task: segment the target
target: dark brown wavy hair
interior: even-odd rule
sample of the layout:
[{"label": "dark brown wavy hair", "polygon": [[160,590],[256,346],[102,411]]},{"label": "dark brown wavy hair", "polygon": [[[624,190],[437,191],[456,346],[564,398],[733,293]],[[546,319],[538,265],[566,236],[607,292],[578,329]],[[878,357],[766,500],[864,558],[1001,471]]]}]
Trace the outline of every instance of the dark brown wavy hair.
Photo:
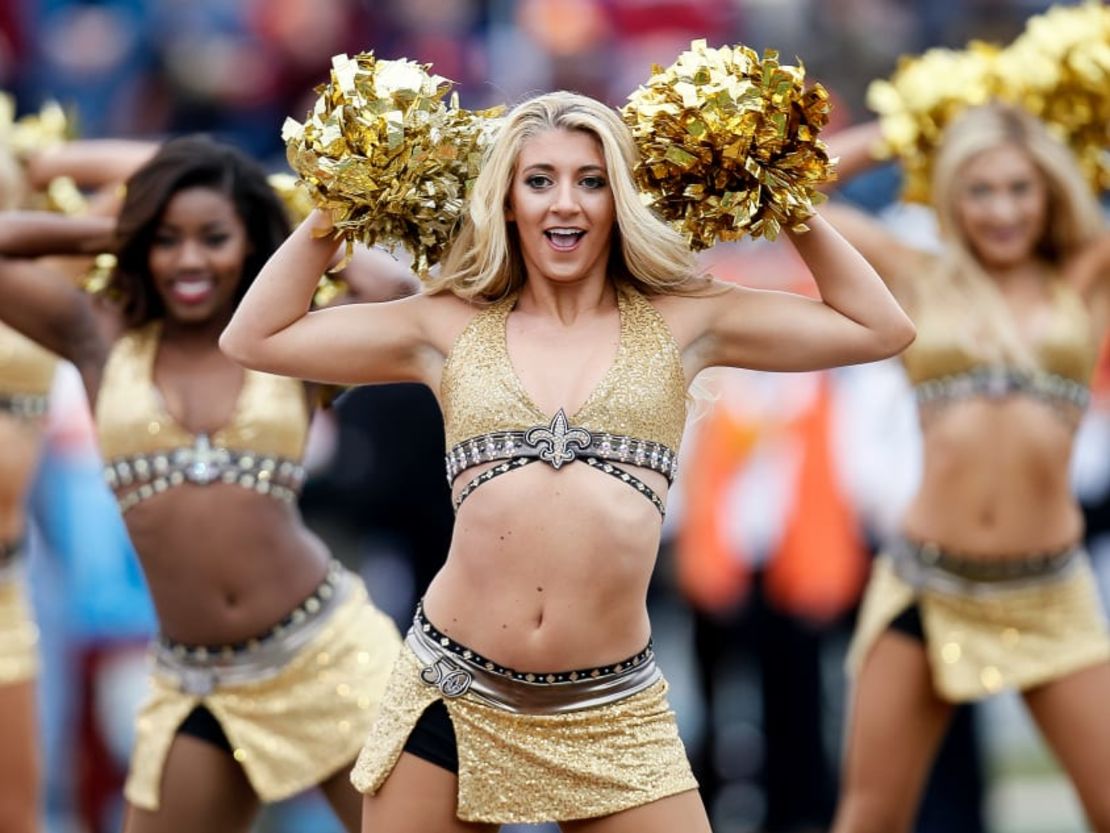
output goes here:
[{"label": "dark brown wavy hair", "polygon": [[129,327],[136,327],[165,316],[165,306],[154,286],[149,267],[149,253],[156,231],[170,200],[180,191],[194,187],[212,188],[228,197],[245,227],[250,244],[235,302],[241,299],[265,262],[289,234],[290,228],[284,206],[269,184],[263,168],[236,148],[201,136],[177,138],[166,142],[155,156],[127,181],[125,199],[117,220],[115,248],[118,262],[111,282],[111,292],[121,300],[125,321]]}]

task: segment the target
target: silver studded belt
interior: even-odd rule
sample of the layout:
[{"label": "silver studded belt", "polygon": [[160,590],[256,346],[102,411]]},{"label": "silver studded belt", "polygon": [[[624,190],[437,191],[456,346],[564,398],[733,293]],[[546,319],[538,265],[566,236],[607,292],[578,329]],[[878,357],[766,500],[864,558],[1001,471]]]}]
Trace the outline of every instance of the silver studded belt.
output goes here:
[{"label": "silver studded belt", "polygon": [[1078,544],[1054,552],[992,558],[971,557],[944,550],[930,542],[920,542],[900,537],[887,548],[896,572],[902,579],[918,590],[926,589],[962,595],[977,595],[1041,583],[1064,577],[1086,560],[1086,550]]},{"label": "silver studded belt", "polygon": [[319,634],[335,611],[351,592],[353,576],[337,562],[333,562],[324,581],[282,621],[265,634],[242,643],[214,646],[187,645],[173,642],[160,635],[150,648],[156,675],[168,680],[182,692],[202,697],[221,687],[259,682],[276,676],[307,645]]},{"label": "silver studded belt", "polygon": [[170,488],[186,483],[205,485],[216,483],[235,484],[287,502],[295,500],[303,484],[305,473],[299,462],[280,457],[212,446],[206,434],[199,434],[194,445],[155,453],[115,458],[104,467],[105,480],[116,493],[119,506],[122,512]]},{"label": "silver studded belt", "polygon": [[502,667],[442,635],[426,621],[418,609],[418,616],[405,638],[405,644],[423,666],[420,677],[425,684],[438,688],[443,697],[450,699],[466,695],[503,711],[521,714],[558,714],[601,706],[622,700],[647,688],[662,678],[650,643],[640,654],[609,666],[566,672],[538,673],[520,672]]}]

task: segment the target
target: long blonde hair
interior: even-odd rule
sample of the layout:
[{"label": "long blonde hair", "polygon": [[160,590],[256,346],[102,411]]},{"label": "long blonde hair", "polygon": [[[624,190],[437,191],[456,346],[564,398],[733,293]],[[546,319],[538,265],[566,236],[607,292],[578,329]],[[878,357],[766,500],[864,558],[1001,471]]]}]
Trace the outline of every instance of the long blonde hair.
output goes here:
[{"label": "long blonde hair", "polygon": [[934,279],[925,287],[929,308],[966,321],[989,343],[976,342],[989,353],[988,359],[1030,367],[1033,361],[1028,347],[1016,329],[1004,297],[973,252],[957,213],[961,170],[975,155],[1005,145],[1015,146],[1029,157],[1044,178],[1047,194],[1046,223],[1036,254],[1055,267],[1081,250],[1100,232],[1101,218],[1098,203],[1067,148],[1054,138],[1040,121],[1020,109],[997,103],[969,109],[947,128],[935,160],[932,185],[933,203],[945,248],[936,265]]},{"label": "long blonde hair", "polygon": [[505,217],[508,195],[522,144],[531,137],[549,130],[580,130],[593,136],[600,142],[615,203],[616,231],[610,266],[614,276],[629,282],[644,292],[673,294],[691,291],[698,272],[693,255],[683,238],[652,213],[641,201],[631,174],[638,155],[630,133],[613,109],[591,98],[567,92],[554,92],[527,100],[510,111],[486,157],[471,194],[465,221],[442,265],[440,274],[428,282],[430,292],[447,291],[470,300],[497,300],[524,285],[526,274],[518,238]]}]

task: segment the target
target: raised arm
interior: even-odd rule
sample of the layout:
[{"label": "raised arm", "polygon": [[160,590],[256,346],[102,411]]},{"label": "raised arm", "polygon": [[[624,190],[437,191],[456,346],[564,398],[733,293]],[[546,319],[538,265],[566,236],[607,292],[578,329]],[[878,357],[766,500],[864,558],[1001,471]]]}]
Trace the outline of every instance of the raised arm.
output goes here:
[{"label": "raised arm", "polygon": [[0,257],[13,258],[31,258],[55,255],[94,255],[111,250],[114,231],[114,220],[106,217],[94,216],[73,218],[48,212],[11,211],[0,213]]},{"label": "raised arm", "polygon": [[242,365],[263,371],[319,382],[348,385],[378,382],[434,380],[439,355],[425,332],[423,311],[428,299],[420,296],[378,304],[349,304],[310,312],[310,302],[319,277],[327,267],[339,244],[325,235],[331,224],[323,212],[313,212],[272,256],[253,283],[219,341],[224,352]]},{"label": "raised arm", "polygon": [[[821,215],[832,224],[843,237],[866,258],[886,284],[902,299],[908,298],[904,284],[928,262],[928,256],[921,251],[905,244],[892,232],[868,214],[842,201],[831,201],[820,208]],[[833,134],[826,139],[830,157],[837,157],[837,183],[844,183],[873,168],[879,161],[877,150],[881,137],[879,121],[875,120],[853,126]]]},{"label": "raised arm", "polygon": [[820,207],[819,214],[832,225],[841,236],[867,260],[887,286],[904,302],[912,296],[907,290],[912,281],[927,268],[930,256],[925,252],[906,244],[887,228],[868,214],[842,201],[830,201]]},{"label": "raised arm", "polygon": [[1110,230],[1103,229],[1101,233],[1068,262],[1064,264],[1064,276],[1078,291],[1086,297],[1100,300],[1104,303],[1110,303],[1110,247]]},{"label": "raised arm", "polygon": [[107,352],[105,321],[97,311],[92,298],[73,284],[67,277],[34,258],[41,256],[75,254],[105,250],[111,237],[113,224],[109,218],[91,217],[76,219],[38,212],[7,212],[0,215],[0,320],[47,348],[77,365],[84,375],[91,368],[99,367]]},{"label": "raised arm", "polygon": [[702,334],[688,349],[688,372],[711,366],[729,366],[778,371],[804,371],[877,360],[895,355],[911,343],[915,334],[914,326],[869,263],[819,216],[808,221],[811,232],[790,235],[794,246],[812,273],[821,298],[811,299],[791,293],[751,289],[722,283],[720,296],[692,299],[683,306],[703,310]]},{"label": "raised arm", "polygon": [[420,289],[419,280],[411,270],[380,249],[356,246],[349,261],[337,276],[347,285],[347,291],[340,300],[344,302],[378,302],[396,300],[416,294]]},{"label": "raised arm", "polygon": [[57,177],[70,176],[80,188],[94,189],[123,182],[157,152],[160,144],[146,141],[115,139],[89,139],[71,141],[51,147],[43,152],[32,155],[27,162],[28,179],[33,188],[41,189]]},{"label": "raised arm", "polygon": [[877,119],[850,127],[827,136],[823,135],[830,157],[837,159],[836,171],[838,182],[845,182],[872,168],[880,161],[877,152],[881,139],[880,125]]}]

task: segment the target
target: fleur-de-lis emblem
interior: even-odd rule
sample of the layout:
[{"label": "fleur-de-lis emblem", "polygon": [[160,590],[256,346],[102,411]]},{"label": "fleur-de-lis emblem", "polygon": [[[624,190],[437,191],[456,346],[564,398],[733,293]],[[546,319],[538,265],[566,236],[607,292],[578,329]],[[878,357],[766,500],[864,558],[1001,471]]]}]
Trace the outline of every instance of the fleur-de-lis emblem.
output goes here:
[{"label": "fleur-de-lis emblem", "polygon": [[584,450],[592,444],[592,435],[584,429],[570,426],[564,410],[560,408],[547,427],[537,426],[530,429],[525,433],[525,441],[533,446],[540,447],[539,458],[557,469],[564,463],[575,460],[577,456],[574,446]]},{"label": "fleur-de-lis emblem", "polygon": [[217,474],[217,455],[211,444],[207,434],[202,434],[197,435],[194,446],[187,450],[187,477],[191,482],[203,485],[214,479]]},{"label": "fleur-de-lis emblem", "polygon": [[446,658],[440,658],[433,664],[422,669],[420,676],[425,683],[436,686],[445,697],[454,698],[463,695],[469,688],[473,678],[469,672],[459,667]]}]

